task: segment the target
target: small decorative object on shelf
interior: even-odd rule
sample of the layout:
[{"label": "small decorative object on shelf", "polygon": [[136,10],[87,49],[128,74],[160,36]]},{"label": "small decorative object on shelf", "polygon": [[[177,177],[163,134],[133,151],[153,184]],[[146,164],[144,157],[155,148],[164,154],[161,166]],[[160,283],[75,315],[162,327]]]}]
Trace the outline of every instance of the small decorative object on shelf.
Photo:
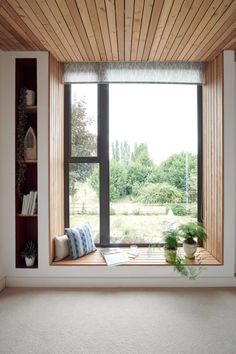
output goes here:
[{"label": "small decorative object on shelf", "polygon": [[183,241],[183,248],[185,253],[185,257],[190,259],[194,258],[197,247],[197,239],[201,241],[206,240],[207,236],[205,229],[202,223],[198,222],[188,222],[190,223],[183,224],[179,226],[178,231],[179,236]]},{"label": "small decorative object on shelf", "polygon": [[36,148],[37,144],[36,136],[32,127],[28,127],[30,128],[28,129],[24,139],[24,157],[25,161],[34,160],[36,160],[37,156],[37,152]]},{"label": "small decorative object on shelf", "polygon": [[33,106],[35,103],[35,91],[27,89],[26,90],[26,105],[29,106]]},{"label": "small decorative object on shelf", "polygon": [[21,257],[25,259],[25,263],[27,267],[31,267],[34,266],[35,260],[37,256],[37,250],[33,242],[31,241],[27,241],[29,242],[26,242],[25,246],[21,253]]}]

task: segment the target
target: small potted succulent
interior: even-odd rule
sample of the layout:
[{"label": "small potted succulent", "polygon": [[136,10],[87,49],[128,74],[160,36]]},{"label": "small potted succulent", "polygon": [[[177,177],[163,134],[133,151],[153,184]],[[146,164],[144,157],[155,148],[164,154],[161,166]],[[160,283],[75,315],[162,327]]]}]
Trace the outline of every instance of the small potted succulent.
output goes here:
[{"label": "small potted succulent", "polygon": [[206,235],[205,229],[202,223],[196,222],[191,222],[184,224],[180,225],[178,229],[178,233],[179,237],[183,240],[183,247],[185,255],[185,257],[190,259],[194,258],[195,253],[197,248],[197,240],[205,240],[207,237],[207,233]]},{"label": "small potted succulent", "polygon": [[37,250],[33,242],[31,241],[27,241],[29,242],[26,242],[25,246],[21,253],[21,257],[25,259],[25,263],[27,267],[32,267],[34,265],[36,257],[37,257]]},{"label": "small potted succulent", "polygon": [[164,233],[164,250],[165,258],[167,262],[172,263],[175,261],[176,257],[177,248],[178,244],[178,234],[176,230],[169,230]]}]

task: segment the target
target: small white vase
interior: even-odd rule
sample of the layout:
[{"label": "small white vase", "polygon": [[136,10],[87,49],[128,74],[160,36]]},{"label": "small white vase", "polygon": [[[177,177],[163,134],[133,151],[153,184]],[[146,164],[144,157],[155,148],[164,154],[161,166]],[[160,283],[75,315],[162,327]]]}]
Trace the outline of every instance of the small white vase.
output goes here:
[{"label": "small white vase", "polygon": [[27,267],[32,267],[33,266],[35,261],[35,257],[30,257],[32,258],[26,257],[25,258],[25,262]]},{"label": "small white vase", "polygon": [[26,106],[33,106],[35,103],[35,91],[31,90],[28,90],[27,88],[26,93]]},{"label": "small white vase", "polygon": [[190,259],[194,258],[195,253],[197,249],[197,245],[196,243],[192,244],[190,244],[183,242],[183,247],[185,255],[185,257],[189,258]]}]

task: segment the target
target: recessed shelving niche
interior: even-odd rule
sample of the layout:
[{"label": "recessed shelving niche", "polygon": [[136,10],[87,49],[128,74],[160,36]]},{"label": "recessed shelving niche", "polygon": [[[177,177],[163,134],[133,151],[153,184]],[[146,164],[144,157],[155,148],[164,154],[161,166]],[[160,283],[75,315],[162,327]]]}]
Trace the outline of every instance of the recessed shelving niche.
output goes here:
[{"label": "recessed shelving niche", "polygon": [[[15,169],[16,173],[15,200],[16,201],[15,206],[16,231],[15,236],[16,248],[15,246],[16,253],[15,257],[16,263],[16,268],[24,268],[26,267],[24,258],[21,257],[21,253],[26,243],[32,241],[37,249],[38,247],[38,224],[37,209],[38,187],[38,166],[37,159],[25,160],[25,150],[24,141],[27,131],[30,127],[32,128],[37,142],[37,59],[19,58],[21,59],[16,59],[16,102],[15,113],[16,119],[16,136],[15,140],[16,144],[15,150],[16,154]],[[33,105],[27,105],[27,101],[23,91],[25,89],[33,91],[35,96]],[[31,268],[38,268],[37,257],[35,263]],[[29,137],[28,146],[31,147],[31,137]],[[24,196],[29,195],[28,199]]]}]

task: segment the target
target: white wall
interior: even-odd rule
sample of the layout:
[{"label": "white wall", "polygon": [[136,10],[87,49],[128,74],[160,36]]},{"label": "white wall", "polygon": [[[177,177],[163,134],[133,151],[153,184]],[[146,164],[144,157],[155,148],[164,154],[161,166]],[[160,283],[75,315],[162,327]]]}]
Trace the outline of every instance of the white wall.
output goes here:
[{"label": "white wall", "polygon": [[[0,196],[4,195],[3,194],[3,183],[4,165],[3,160],[4,148],[2,143],[4,131],[4,123],[3,110],[2,112],[3,106],[3,86],[4,88],[3,81],[3,57],[4,53],[0,50],[0,148]],[[0,291],[4,286],[5,270],[4,266],[4,262],[3,258],[4,254],[3,245],[3,236],[4,238],[3,229],[3,223],[2,206],[0,209]]]},{"label": "white wall", "polygon": [[[234,88],[233,92],[234,98],[234,112],[235,122],[236,120],[236,59],[234,65],[235,70],[234,81]],[[234,257],[235,263],[234,272],[236,275],[236,231],[235,234],[235,242]],[[236,212],[233,217],[236,218]],[[235,126],[235,131],[236,131],[236,127]],[[235,137],[236,135],[236,134],[235,132]]]},{"label": "white wall", "polygon": [[236,210],[235,206],[236,200],[236,190],[235,186],[236,176],[236,165],[235,161],[236,143],[236,124],[235,120],[236,116],[235,107],[236,84],[235,79],[235,72],[234,51],[224,51],[224,107],[223,105],[224,112],[224,254],[225,252],[224,258],[227,263],[229,258],[234,260],[232,272],[234,272],[235,268],[235,243],[236,225],[235,220]]},{"label": "white wall", "polygon": [[[225,229],[225,262],[223,266],[217,267],[206,267],[199,278],[194,282],[180,278],[178,274],[174,273],[172,267],[129,267],[125,266],[119,267],[71,267],[49,266],[48,217],[48,54],[43,52],[27,53],[9,52],[4,59],[4,83],[3,102],[4,132],[1,136],[2,138],[1,147],[5,145],[5,152],[2,163],[4,167],[2,188],[3,192],[0,202],[0,206],[3,211],[2,216],[4,221],[2,229],[4,251],[6,255],[5,263],[8,286],[20,286],[24,285],[31,286],[101,286],[105,285],[112,286],[222,286],[236,285],[233,275],[234,271],[234,249],[235,225],[234,221],[235,209],[235,190],[234,186],[235,176],[235,165],[234,156],[235,152],[234,101],[235,90],[227,96],[225,104],[225,132],[226,136],[225,141],[225,169],[225,185],[226,189],[225,196],[225,206],[227,211]],[[15,269],[15,222],[14,218],[15,202],[14,198],[15,174],[14,140],[15,134],[15,61],[16,57],[38,57],[38,152],[39,214],[38,218],[39,224],[38,242],[39,246],[39,264],[38,269]],[[225,54],[225,92],[232,90],[234,65],[233,54],[230,52]]]}]

